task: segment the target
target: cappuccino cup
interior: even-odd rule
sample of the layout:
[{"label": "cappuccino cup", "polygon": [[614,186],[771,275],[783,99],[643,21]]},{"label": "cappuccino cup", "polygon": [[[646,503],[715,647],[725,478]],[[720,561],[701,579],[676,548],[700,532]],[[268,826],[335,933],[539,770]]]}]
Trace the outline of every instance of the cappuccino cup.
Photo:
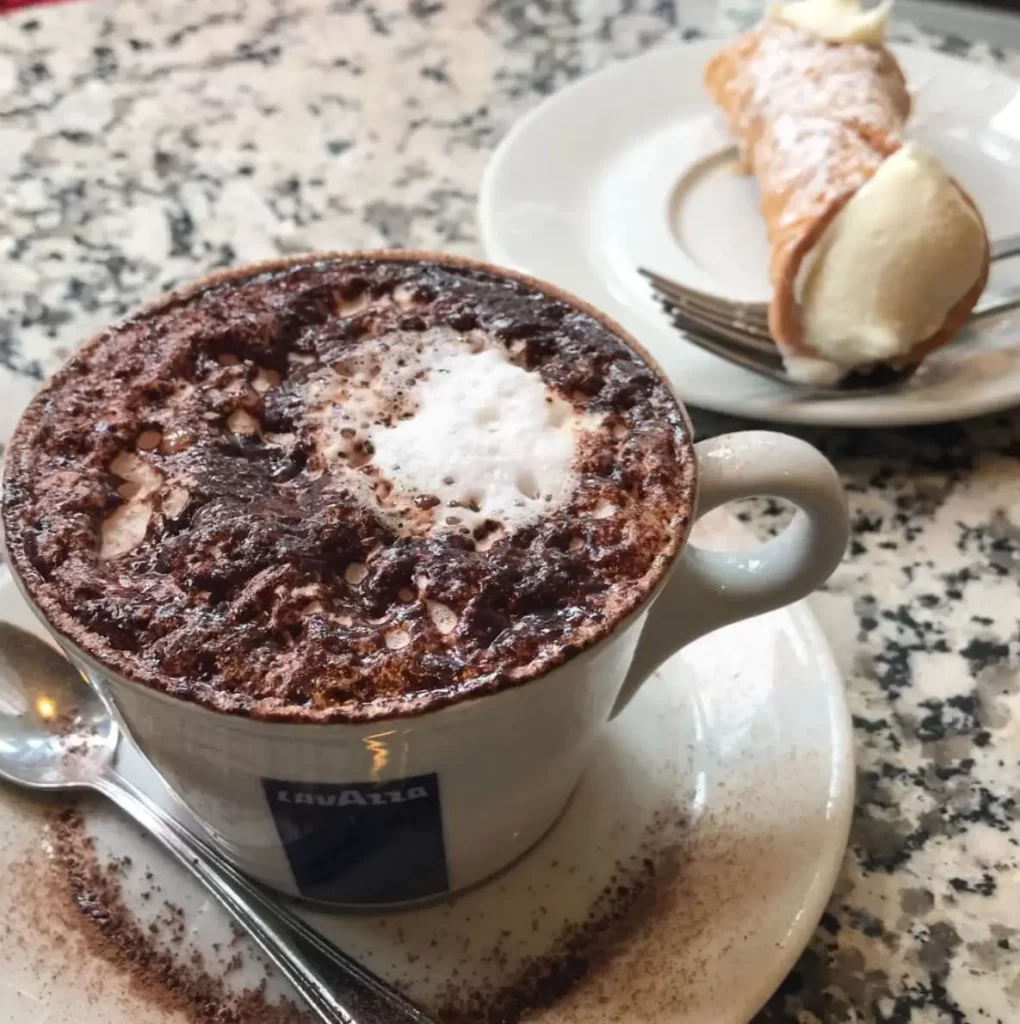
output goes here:
[{"label": "cappuccino cup", "polygon": [[[86,344],[30,404],[6,453],[3,513],[5,550],[19,589],[71,661],[114,708],[125,729],[231,863],[288,896],[341,907],[385,907],[440,898],[486,879],[522,855],[553,826],[577,786],[600,733],[663,662],[699,636],[803,598],[828,578],[845,550],[849,524],[839,478],[827,459],[800,439],[757,429],[694,443],[689,419],[672,385],[636,339],[595,309],[552,286],[495,266],[433,253],[383,251],[302,255],[219,273],[162,298]],[[797,510],[781,535],[726,554],[687,542],[694,521],[714,508],[756,495],[784,499]]]}]

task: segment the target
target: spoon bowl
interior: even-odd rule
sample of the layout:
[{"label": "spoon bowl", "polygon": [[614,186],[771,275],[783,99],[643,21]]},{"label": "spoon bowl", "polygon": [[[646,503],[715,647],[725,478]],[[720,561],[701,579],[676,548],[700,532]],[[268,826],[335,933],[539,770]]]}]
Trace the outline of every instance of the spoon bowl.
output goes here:
[{"label": "spoon bowl", "polygon": [[321,1024],[352,1024],[384,1020],[391,1024],[434,1024],[433,1020],[398,991],[327,941],[265,890],[253,882],[118,771],[115,756],[120,737],[114,717],[100,696],[57,650],[30,632],[0,621],[0,780],[39,790],[92,789],[102,793],[148,831],[223,904],[294,987]]},{"label": "spoon bowl", "polygon": [[30,633],[8,623],[0,623],[0,778],[35,789],[94,788],[112,763],[119,738],[117,726],[93,689],[59,652]]}]

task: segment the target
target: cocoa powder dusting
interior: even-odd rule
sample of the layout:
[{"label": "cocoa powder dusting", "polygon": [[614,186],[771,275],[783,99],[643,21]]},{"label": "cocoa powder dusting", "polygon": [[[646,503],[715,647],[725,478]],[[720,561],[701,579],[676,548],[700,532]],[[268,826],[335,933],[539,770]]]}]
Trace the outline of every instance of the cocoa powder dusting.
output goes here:
[{"label": "cocoa powder dusting", "polygon": [[[408,254],[282,262],[230,273],[138,313],[86,343],[32,400],[6,450],[2,513],[10,565],[51,626],[108,669],[177,698],[231,714],[278,721],[365,721],[404,717],[529,682],[597,642],[648,597],[675,554],[691,520],[695,464],[688,422],[665,381],[631,349],[613,324],[540,286],[452,260],[420,259]],[[467,352],[476,344],[535,384],[576,427],[564,493],[539,495],[532,470],[518,473],[514,502],[470,528],[461,514],[407,488],[374,461],[374,430],[418,415],[408,396],[442,351]],[[475,479],[443,477],[459,487],[458,509],[480,508]],[[513,510],[541,497],[541,510],[522,519]],[[398,367],[420,366],[417,377],[390,379]],[[511,413],[496,405],[486,415],[498,418]]]},{"label": "cocoa powder dusting", "polygon": [[[228,980],[243,966],[245,955],[233,946],[203,952],[186,945],[188,927],[184,910],[171,900],[163,900],[149,870],[138,869],[149,887],[143,895],[161,906],[155,921],[141,922],[126,900],[123,884],[132,865],[129,858],[100,856],[80,808],[56,806],[49,811],[48,829],[51,855],[43,878],[38,865],[15,869],[16,884],[26,892],[33,916],[32,927],[48,935],[53,960],[69,963],[96,956],[130,981],[132,990],[158,1009],[181,1014],[192,1024],[311,1024],[313,1017],[288,1000],[270,1001],[264,981],[239,993]],[[595,1008],[599,1020],[615,1021],[634,998],[644,1008],[640,972],[630,960],[648,956],[665,919],[675,914],[677,892],[682,886],[690,850],[676,841],[678,821],[658,818],[636,842],[634,854],[619,863],[583,921],[564,924],[544,954],[521,960],[512,953],[519,936],[504,930],[488,950],[464,948],[465,961],[439,993],[432,1013],[441,1024],[515,1024],[531,1020],[586,1024]],[[89,974],[99,979],[83,996],[100,1017],[109,997],[101,985],[105,972]],[[480,985],[472,967],[495,967],[499,982]],[[359,1024],[387,1024],[384,1017],[358,1006]],[[534,930],[550,911],[536,896],[532,917]],[[403,927],[394,919],[393,934],[400,946],[404,943]],[[681,974],[697,968],[694,964],[676,965]],[[569,879],[571,865],[555,865]],[[7,941],[18,941],[8,922]],[[245,933],[233,926],[238,939]]]},{"label": "cocoa powder dusting", "polygon": [[[438,1015],[444,1024],[513,1024],[537,1018],[545,1019],[544,1011],[552,1010],[551,1019],[568,1024],[574,1019],[566,997],[576,994],[640,934],[645,934],[670,901],[664,898],[673,887],[685,861],[682,845],[661,846],[658,823],[648,830],[647,838],[632,859],[616,865],[616,872],[593,904],[585,921],[565,925],[546,954],[528,959],[515,970],[513,976],[495,990],[472,991],[470,985],[451,982],[443,994]],[[502,968],[508,960],[504,942],[512,937],[507,933],[481,958]],[[546,907],[538,906],[535,915],[545,915]]]},{"label": "cocoa powder dusting", "polygon": [[[129,973],[138,990],[170,1011],[183,1012],[193,1024],[309,1024],[311,1018],[290,1002],[268,1003],[263,985],[236,993],[223,980],[207,971],[200,951],[193,951],[184,962],[164,945],[180,947],[186,933],[183,910],[168,900],[158,921],[143,927],[125,902],[120,882],[131,861],[118,858],[102,864],[77,806],[55,811],[50,829],[58,897],[73,909],[83,929],[89,951],[120,971]],[[229,964],[236,970],[240,965],[240,953]]]}]

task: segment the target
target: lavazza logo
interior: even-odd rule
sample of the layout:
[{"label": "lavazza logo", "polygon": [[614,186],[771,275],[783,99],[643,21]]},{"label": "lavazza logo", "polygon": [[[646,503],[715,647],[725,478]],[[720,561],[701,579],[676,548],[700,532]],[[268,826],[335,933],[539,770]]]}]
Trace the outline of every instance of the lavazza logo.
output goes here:
[{"label": "lavazza logo", "polygon": [[405,803],[430,797],[427,788],[423,786],[410,786],[405,788],[365,791],[354,788],[338,789],[332,792],[314,792],[283,788],[277,788],[274,795],[277,803],[320,807],[383,806]]}]

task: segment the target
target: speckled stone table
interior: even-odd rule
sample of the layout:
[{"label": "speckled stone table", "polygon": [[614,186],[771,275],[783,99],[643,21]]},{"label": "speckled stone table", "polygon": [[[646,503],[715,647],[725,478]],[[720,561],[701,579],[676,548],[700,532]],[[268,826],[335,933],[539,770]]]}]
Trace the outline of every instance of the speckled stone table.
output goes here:
[{"label": "speckled stone table", "polygon": [[[83,0],[0,18],[0,437],[7,436],[21,407],[42,379],[77,342],[142,299],[212,267],[313,248],[414,244],[476,255],[475,192],[488,153],[516,118],[549,92],[613,59],[723,27],[716,6],[694,0],[204,0]],[[847,484],[854,523],[853,545],[825,600],[852,616],[845,643],[859,763],[857,814],[844,870],[815,939],[759,1021],[838,1024],[853,1022],[1014,1022],[1020,1019],[1020,588],[1020,413],[964,425],[904,431],[808,433],[836,462]],[[899,25],[899,34],[1020,73],[1020,57],[993,46]],[[737,424],[702,414],[696,418],[702,435]],[[751,516],[764,529],[776,511],[765,505]]]}]

